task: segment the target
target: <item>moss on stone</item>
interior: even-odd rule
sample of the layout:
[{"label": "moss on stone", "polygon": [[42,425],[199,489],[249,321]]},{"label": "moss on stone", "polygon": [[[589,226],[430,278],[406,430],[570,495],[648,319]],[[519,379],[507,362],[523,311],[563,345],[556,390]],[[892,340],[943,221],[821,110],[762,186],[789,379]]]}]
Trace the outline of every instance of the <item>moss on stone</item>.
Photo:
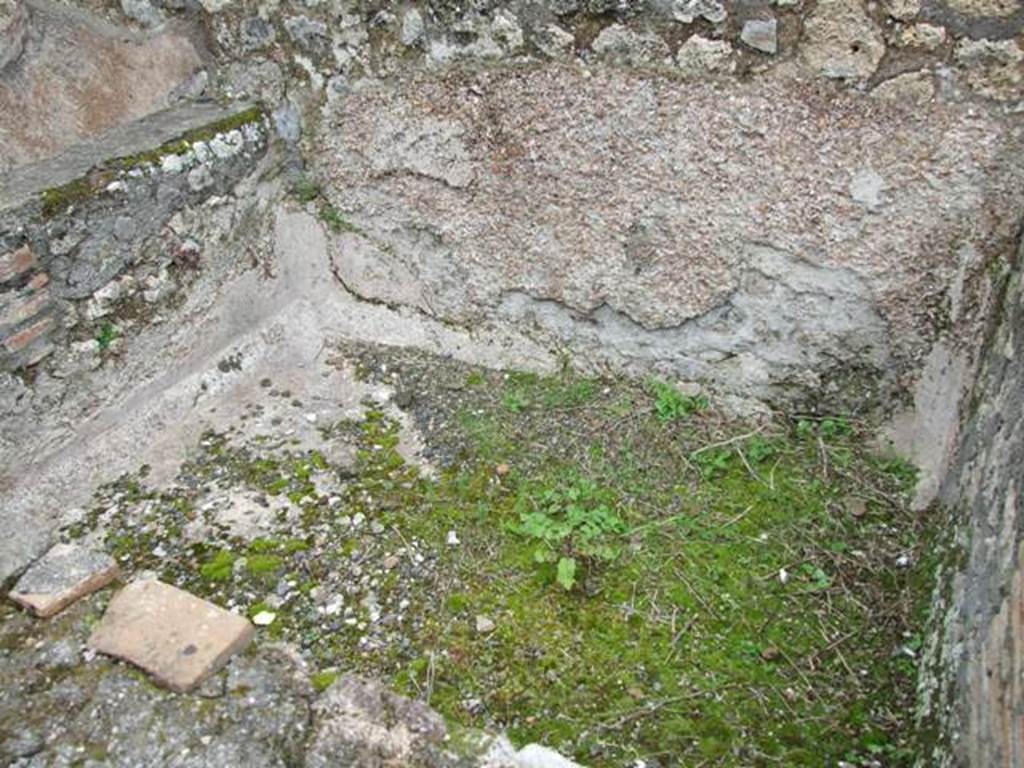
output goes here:
[{"label": "moss on stone", "polygon": [[237,557],[235,554],[226,550],[219,550],[214,557],[205,563],[200,568],[200,574],[205,581],[214,582],[220,582],[229,580],[232,574],[232,570]]},{"label": "moss on stone", "polygon": [[339,676],[339,672],[335,670],[324,670],[313,674],[310,679],[314,690],[318,692],[322,692],[332,685]]},{"label": "moss on stone", "polygon": [[261,106],[254,106],[201,127],[187,131],[181,136],[154,148],[129,155],[111,158],[85,176],[73,180],[63,185],[45,190],[40,195],[42,214],[44,218],[51,218],[93,198],[101,188],[113,178],[116,172],[122,172],[142,166],[159,164],[165,156],[185,154],[196,142],[207,141],[218,135],[261,121],[265,114]]},{"label": "moss on stone", "polygon": [[73,206],[79,205],[91,198],[95,193],[93,185],[86,176],[60,186],[48,189],[41,194],[42,214],[45,218],[50,218],[66,211]]}]

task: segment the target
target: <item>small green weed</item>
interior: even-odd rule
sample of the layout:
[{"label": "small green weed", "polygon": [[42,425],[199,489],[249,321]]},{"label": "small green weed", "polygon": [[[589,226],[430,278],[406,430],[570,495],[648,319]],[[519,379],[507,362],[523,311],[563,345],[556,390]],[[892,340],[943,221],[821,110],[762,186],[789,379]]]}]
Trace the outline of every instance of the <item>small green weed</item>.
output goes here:
[{"label": "small green weed", "polygon": [[322,203],[319,208],[319,217],[333,232],[338,233],[349,232],[359,234],[363,233],[360,229],[349,221],[333,206],[328,203]]},{"label": "small green weed", "polygon": [[655,379],[649,382],[648,387],[655,399],[654,408],[659,420],[665,423],[679,419],[696,412],[706,409],[710,403],[705,395],[692,396],[681,393],[675,386],[663,381]]},{"label": "small green weed", "polygon": [[109,322],[104,322],[99,329],[95,338],[101,351],[108,349],[111,345],[120,335],[120,331],[116,326]]},{"label": "small green weed", "polygon": [[758,435],[749,440],[746,445],[746,454],[750,461],[755,464],[759,464],[775,456],[778,452],[774,441]]},{"label": "small green weed", "polygon": [[851,428],[845,417],[837,417],[833,418],[829,417],[822,420],[819,427],[820,433],[824,439],[830,440],[850,434]]},{"label": "small green weed", "polygon": [[[511,527],[514,532],[540,542],[534,552],[534,560],[540,564],[557,562],[556,581],[567,591],[576,586],[578,567],[596,562],[614,560],[619,554],[613,541],[627,530],[625,524],[613,508],[609,493],[590,481],[577,479],[565,486],[545,489],[535,496],[526,496],[520,506],[519,523]],[[530,510],[521,509],[529,504]]]},{"label": "small green weed", "polygon": [[306,176],[302,176],[292,185],[292,192],[296,199],[301,203],[305,203],[312,202],[321,196],[321,188]]},{"label": "small green weed", "polygon": [[806,439],[819,436],[827,442],[851,435],[853,430],[847,419],[841,415],[833,417],[826,417],[819,420],[804,418],[798,420],[796,426],[796,433],[799,438]]},{"label": "small green weed", "polygon": [[514,413],[519,413],[529,406],[530,402],[524,391],[519,389],[515,389],[505,393],[502,397],[502,405],[508,410]]},{"label": "small green weed", "polygon": [[798,570],[799,574],[808,582],[810,591],[820,591],[828,589],[832,584],[832,580],[824,570],[819,566],[808,563],[804,563]]},{"label": "small green weed", "polygon": [[725,472],[728,468],[733,452],[727,448],[710,448],[705,450],[700,450],[691,454],[691,458],[700,470],[703,477],[709,479]]}]

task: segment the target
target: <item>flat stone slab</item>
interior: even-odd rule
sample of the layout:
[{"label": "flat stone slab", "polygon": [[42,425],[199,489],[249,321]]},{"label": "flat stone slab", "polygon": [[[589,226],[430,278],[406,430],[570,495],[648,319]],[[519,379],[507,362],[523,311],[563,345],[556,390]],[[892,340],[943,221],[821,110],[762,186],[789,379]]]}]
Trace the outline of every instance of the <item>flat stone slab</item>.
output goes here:
[{"label": "flat stone slab", "polygon": [[75,601],[107,585],[118,576],[119,570],[116,561],[106,553],[85,548],[72,544],[60,543],[51,548],[46,554],[26,571],[9,595],[10,599],[42,618],[53,616]]},{"label": "flat stone slab", "polygon": [[243,649],[253,637],[255,629],[248,620],[173,586],[154,580],[131,583],[114,596],[102,620],[89,639],[88,645],[98,652],[128,661],[154,677],[157,682],[177,692],[187,692],[224,665],[232,655]]}]

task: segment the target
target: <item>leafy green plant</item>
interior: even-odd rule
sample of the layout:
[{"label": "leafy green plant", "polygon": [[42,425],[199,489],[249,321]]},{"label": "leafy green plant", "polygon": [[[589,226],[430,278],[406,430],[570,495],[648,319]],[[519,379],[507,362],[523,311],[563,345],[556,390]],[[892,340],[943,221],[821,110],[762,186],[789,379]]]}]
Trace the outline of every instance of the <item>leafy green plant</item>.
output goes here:
[{"label": "leafy green plant", "polygon": [[820,434],[824,439],[829,440],[849,434],[851,430],[849,423],[845,418],[841,417],[830,417],[822,420],[819,426]]},{"label": "leafy green plant", "polygon": [[811,419],[803,418],[799,419],[796,426],[796,435],[803,439],[819,436],[825,440],[831,440],[851,434],[853,429],[846,418],[841,416],[823,418],[817,422]]},{"label": "leafy green plant", "polygon": [[805,563],[799,567],[799,572],[810,584],[809,591],[822,591],[827,589],[832,585],[832,580],[828,575],[821,567],[811,563]]},{"label": "leafy green plant", "polygon": [[101,351],[107,349],[120,335],[120,331],[116,326],[109,322],[104,322],[100,327],[95,337]]},{"label": "leafy green plant", "polygon": [[512,530],[521,535],[538,541],[538,545],[534,552],[534,560],[540,564],[556,563],[556,582],[568,591],[576,585],[581,567],[598,562],[615,560],[619,553],[613,541],[626,530],[625,524],[615,511],[609,494],[590,481],[575,480],[564,487],[547,488],[534,497],[525,497],[531,508],[520,512],[518,524],[512,526]]},{"label": "leafy green plant", "polygon": [[710,403],[705,395],[692,396],[681,393],[675,386],[663,381],[655,379],[650,381],[648,387],[655,399],[654,408],[659,420],[665,422],[677,420],[692,413],[706,409]]},{"label": "leafy green plant", "polygon": [[772,440],[756,435],[747,442],[746,447],[746,453],[751,462],[758,464],[763,462],[773,457],[777,452],[776,446]]}]

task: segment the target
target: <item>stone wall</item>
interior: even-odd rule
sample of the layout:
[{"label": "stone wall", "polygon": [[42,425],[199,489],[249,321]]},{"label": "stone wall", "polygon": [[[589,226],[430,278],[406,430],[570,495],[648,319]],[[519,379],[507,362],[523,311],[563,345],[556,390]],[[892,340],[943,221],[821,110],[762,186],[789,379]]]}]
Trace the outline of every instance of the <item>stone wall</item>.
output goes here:
[{"label": "stone wall", "polygon": [[349,288],[369,299],[411,305],[451,323],[472,326],[493,322],[525,330],[578,359],[698,381],[779,403],[795,395],[848,407],[874,406],[905,385],[943,329],[971,325],[971,281],[1004,250],[1024,203],[1024,135],[1017,123],[967,105],[940,104],[907,107],[812,84],[766,79],[751,84],[686,82],[650,74],[553,66],[496,72],[463,72],[360,83],[327,99],[318,164],[328,200],[348,225],[335,242],[335,272]]},{"label": "stone wall", "polygon": [[1024,11],[1006,2],[901,2],[735,3],[700,0],[632,2],[433,2],[400,6],[339,2],[307,6],[240,1],[204,4],[201,17],[218,64],[207,83],[208,94],[262,99],[273,106],[278,129],[299,141],[307,177],[319,190],[337,233],[331,244],[336,277],[366,301],[407,308],[455,327],[518,331],[581,365],[698,380],[716,389],[820,411],[888,409],[906,400],[935,345],[942,342],[972,365],[987,304],[985,272],[1010,241],[1021,206]]},{"label": "stone wall", "polygon": [[941,493],[941,501],[954,515],[951,525],[956,530],[945,565],[940,570],[933,615],[934,629],[922,668],[920,716],[933,748],[921,756],[921,766],[1015,766],[1024,763],[1024,584],[1024,364],[1024,238],[1015,258],[1007,263],[1001,275],[1002,291],[987,339],[983,361],[968,398],[958,454]]},{"label": "stone wall", "polygon": [[210,107],[182,109],[157,114],[125,135],[108,135],[105,141],[79,147],[74,158],[62,155],[7,175],[0,197],[0,370],[27,369],[59,351],[47,364],[66,378],[80,366],[93,367],[124,331],[124,321],[153,322],[162,308],[199,267],[201,245],[177,232],[171,223],[175,213],[225,193],[251,170],[266,148],[267,134],[261,112],[243,107],[228,111]]}]

